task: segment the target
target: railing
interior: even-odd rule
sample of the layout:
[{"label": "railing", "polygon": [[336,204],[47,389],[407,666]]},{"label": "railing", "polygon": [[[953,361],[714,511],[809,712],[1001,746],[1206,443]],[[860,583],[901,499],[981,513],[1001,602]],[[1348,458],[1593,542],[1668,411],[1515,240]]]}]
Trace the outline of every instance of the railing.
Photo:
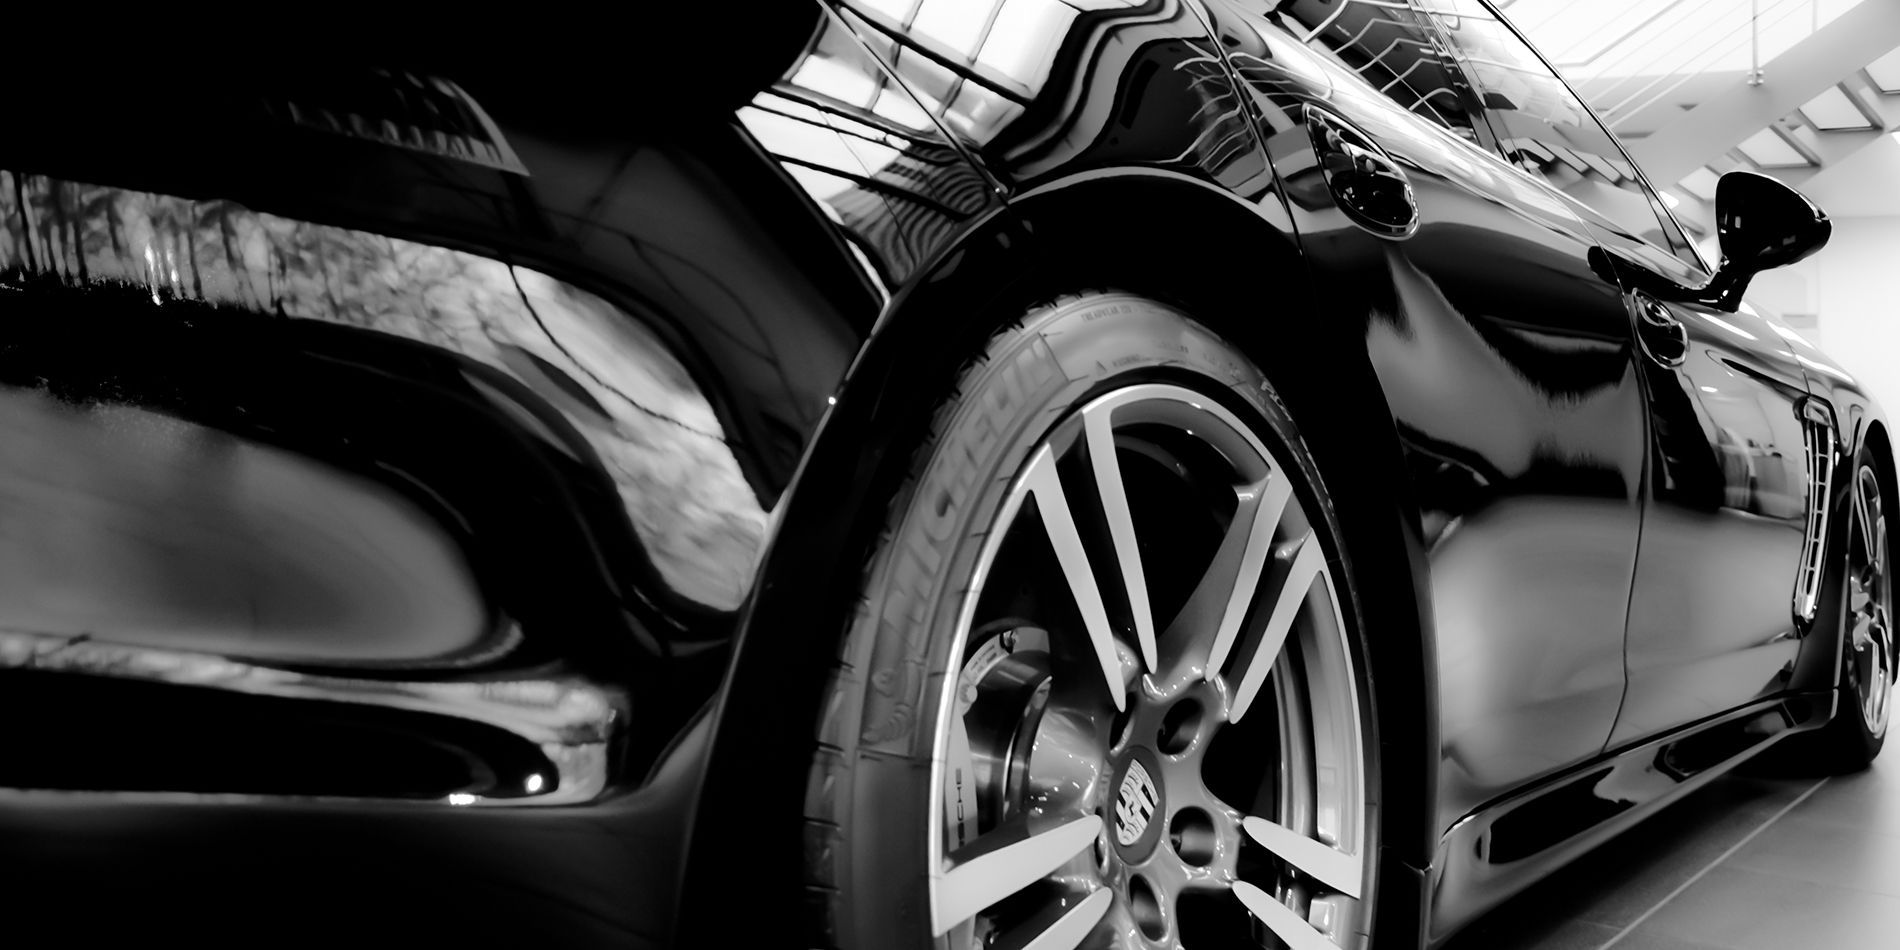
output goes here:
[{"label": "railing", "polygon": [[1862,0],[1604,0],[1582,3],[1556,0],[1501,0],[1496,4],[1580,87],[1612,127],[1619,127],[1701,75],[1713,72],[1741,72],[1752,85],[1765,81],[1766,64]]}]

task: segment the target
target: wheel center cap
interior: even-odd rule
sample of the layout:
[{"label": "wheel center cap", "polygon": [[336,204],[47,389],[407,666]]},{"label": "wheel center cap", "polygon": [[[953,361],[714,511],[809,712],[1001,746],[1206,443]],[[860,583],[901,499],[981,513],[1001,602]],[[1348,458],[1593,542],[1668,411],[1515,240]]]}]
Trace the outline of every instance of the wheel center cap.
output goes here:
[{"label": "wheel center cap", "polygon": [[1141,750],[1137,750],[1124,761],[1112,810],[1112,822],[1116,843],[1129,860],[1138,860],[1151,850],[1158,835],[1163,815],[1163,797],[1156,764]]}]

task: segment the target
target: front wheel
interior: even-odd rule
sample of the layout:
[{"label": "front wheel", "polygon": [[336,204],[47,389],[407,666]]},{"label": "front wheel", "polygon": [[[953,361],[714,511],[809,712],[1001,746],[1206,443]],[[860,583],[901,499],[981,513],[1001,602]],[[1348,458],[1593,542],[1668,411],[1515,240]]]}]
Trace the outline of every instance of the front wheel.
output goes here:
[{"label": "front wheel", "polygon": [[1202,326],[1149,300],[1101,293],[1048,306],[998,335],[941,408],[869,564],[863,606],[846,634],[821,722],[807,795],[807,868],[818,943],[844,948],[1363,947],[1371,929],[1379,831],[1373,709],[1353,584],[1327,493],[1287,414],[1253,364]]},{"label": "front wheel", "polygon": [[1866,769],[1881,750],[1891,717],[1896,673],[1891,557],[1885,518],[1886,486],[1869,449],[1864,449],[1852,471],[1849,537],[1844,568],[1846,594],[1840,637],[1842,654],[1836,714],[1826,727],[1811,735],[1793,737],[1794,746],[1787,754],[1804,770],[1835,774]]}]

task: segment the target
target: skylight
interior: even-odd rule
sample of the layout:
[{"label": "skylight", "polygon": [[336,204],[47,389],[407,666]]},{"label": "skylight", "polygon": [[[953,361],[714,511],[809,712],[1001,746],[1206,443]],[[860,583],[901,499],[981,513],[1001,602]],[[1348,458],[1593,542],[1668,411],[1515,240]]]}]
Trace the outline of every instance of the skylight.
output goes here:
[{"label": "skylight", "polygon": [[1874,124],[1856,105],[1841,86],[1837,85],[1827,89],[1821,94],[1801,107],[1799,111],[1819,129],[1829,131],[1867,129],[1873,128]]},{"label": "skylight", "polygon": [[1900,93],[1900,48],[1887,54],[1866,67],[1866,71],[1878,88],[1887,93]]},{"label": "skylight", "polygon": [[1741,143],[1738,147],[1741,152],[1759,167],[1768,168],[1809,167],[1812,163],[1800,152],[1770,128],[1758,132]]}]

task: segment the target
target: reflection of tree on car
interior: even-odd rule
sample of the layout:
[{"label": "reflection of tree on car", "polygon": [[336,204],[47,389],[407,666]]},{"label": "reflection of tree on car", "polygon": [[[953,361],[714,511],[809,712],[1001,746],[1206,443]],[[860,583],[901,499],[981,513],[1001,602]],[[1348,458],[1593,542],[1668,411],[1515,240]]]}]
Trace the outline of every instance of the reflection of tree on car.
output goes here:
[{"label": "reflection of tree on car", "polygon": [[[12,187],[0,190],[4,219],[44,225],[24,232],[10,227],[5,253],[68,273],[139,283],[156,296],[180,296],[362,327],[433,343],[487,362],[513,366],[524,383],[555,400],[580,392],[607,412],[599,427],[583,431],[632,510],[692,514],[693,531],[679,534],[678,519],[648,517],[639,522],[659,568],[690,597],[729,610],[758,543],[764,517],[723,445],[719,423],[680,367],[639,323],[594,296],[539,274],[469,254],[378,235],[253,213],[228,201],[202,203],[124,190],[72,185],[39,176],[10,176]],[[75,189],[86,193],[95,217],[67,216],[58,229],[51,213]],[[705,479],[710,466],[729,472],[722,482]],[[724,575],[724,587],[702,585]]]}]

